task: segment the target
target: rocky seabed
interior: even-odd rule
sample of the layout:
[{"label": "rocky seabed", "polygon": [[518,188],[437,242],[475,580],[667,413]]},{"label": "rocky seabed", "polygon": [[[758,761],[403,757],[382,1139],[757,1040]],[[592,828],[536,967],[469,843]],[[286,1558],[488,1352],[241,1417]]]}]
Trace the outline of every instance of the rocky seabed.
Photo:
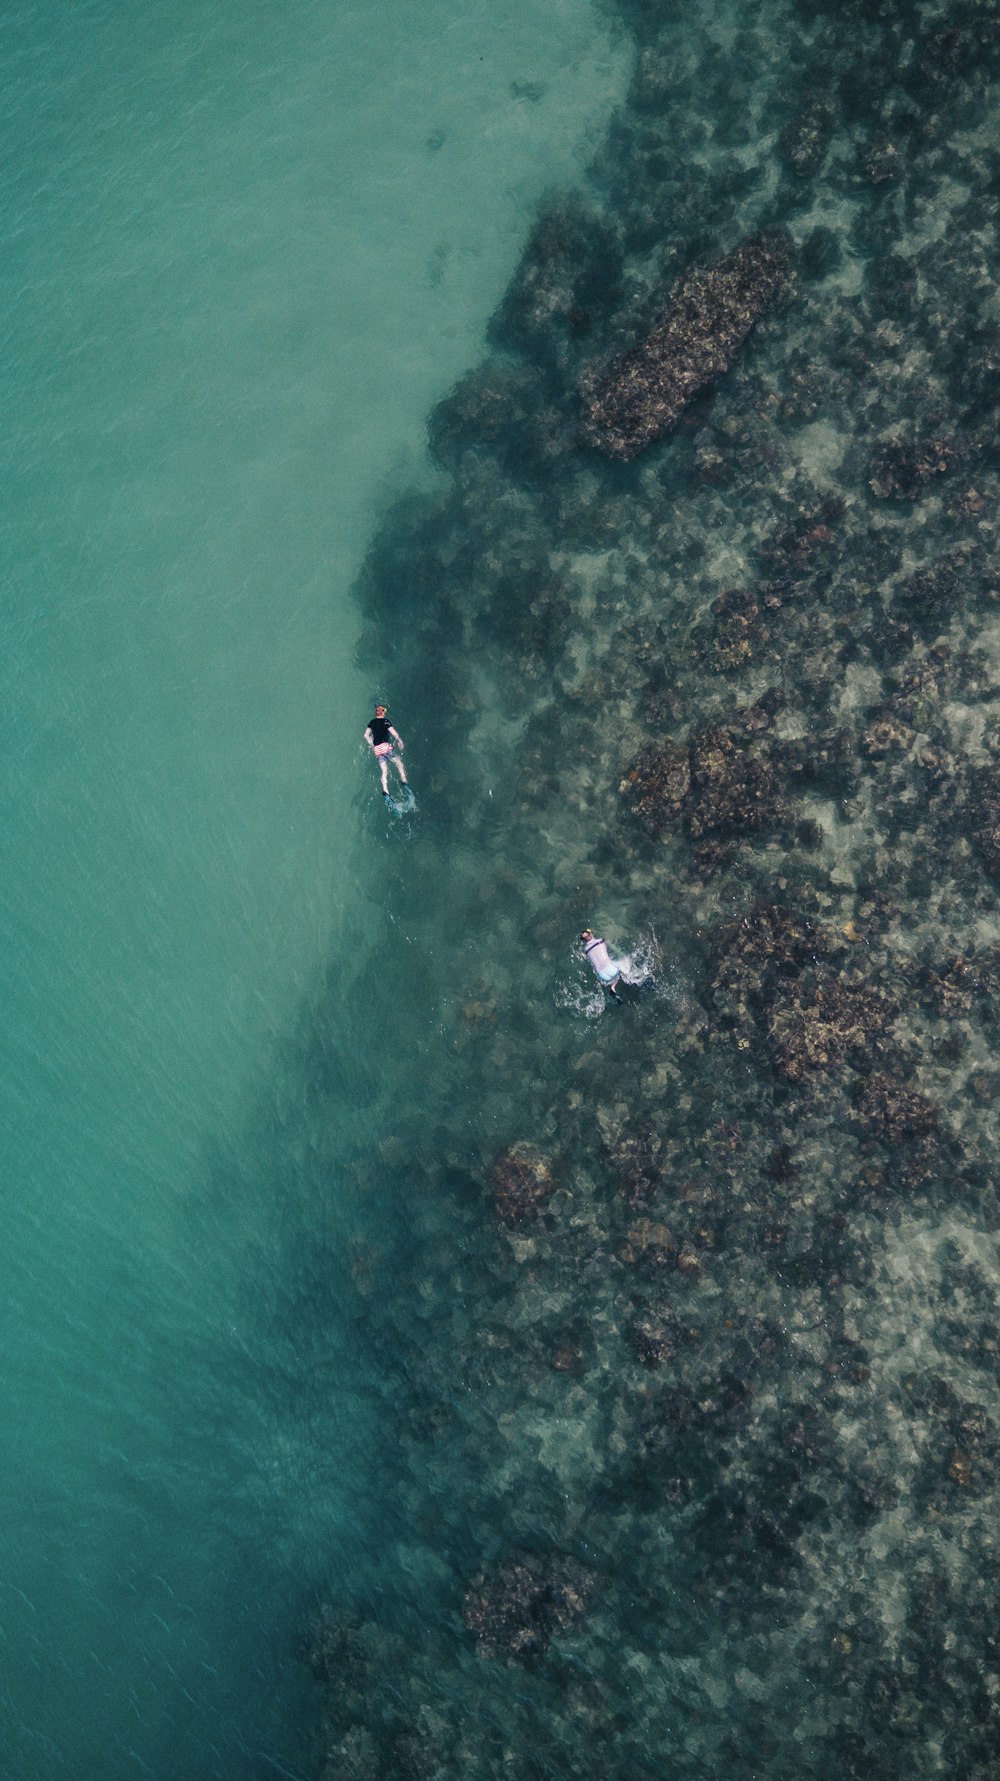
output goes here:
[{"label": "rocky seabed", "polygon": [[[380,1593],[325,1602],[303,1637],[317,1684],[317,1774],[327,1781],[501,1777],[993,1778],[1000,1733],[997,1096],[1000,1089],[1000,619],[997,266],[1000,153],[993,103],[1000,5],[849,1],[684,9],[622,0],[637,51],[632,85],[579,189],[547,205],[491,325],[488,353],[431,417],[437,480],[395,504],[373,545],[361,582],[364,666],[390,684],[412,759],[430,762],[419,833],[387,835],[382,860],[394,907],[378,983],[352,992],[412,1061],[392,1138],[351,1165],[373,1194],[406,1186],[406,1249],[357,1244],[354,1317],[381,1366],[394,1458]],[[655,968],[622,1009],[604,1005],[572,945],[586,921]],[[395,1004],[383,983],[404,946],[414,990]]]}]

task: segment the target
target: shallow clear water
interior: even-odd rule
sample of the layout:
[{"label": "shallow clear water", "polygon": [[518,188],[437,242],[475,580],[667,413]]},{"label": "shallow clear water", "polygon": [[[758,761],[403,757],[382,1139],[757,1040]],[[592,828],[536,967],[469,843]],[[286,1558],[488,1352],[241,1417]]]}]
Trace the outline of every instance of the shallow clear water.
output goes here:
[{"label": "shallow clear water", "polygon": [[[3,209],[3,822],[2,978],[7,1472],[0,1619],[6,1638],[2,1772],[17,1777],[255,1775],[302,1756],[308,1740],[296,1640],[319,1588],[348,1573],[364,1589],[384,1429],[333,1260],[315,1281],[297,1271],[307,1235],[319,1228],[335,1254],[365,1210],[342,1158],[383,1119],[362,1016],[343,1032],[344,992],[373,969],[379,913],[371,898],[373,778],[356,749],[374,687],[353,661],[359,621],[349,588],[385,493],[421,467],[426,409],[472,358],[540,191],[569,174],[624,71],[624,53],[588,6],[242,7],[235,13],[198,1],[146,12],[96,0],[56,19],[29,6],[8,9],[3,26],[6,194]],[[313,1024],[329,1028],[362,1089],[306,1190],[294,1191],[284,1131],[318,1088]]]},{"label": "shallow clear water", "polygon": [[[95,7],[54,47],[23,14],[7,107],[35,148],[9,255],[10,573],[7,973],[14,1517],[4,1597],[12,1774],[305,1775],[326,1781],[575,1777],[993,1781],[1000,1650],[997,1115],[1000,990],[996,260],[1000,169],[993,98],[1000,34],[996,0],[689,7],[623,0],[615,13],[449,12],[370,37],[360,16],[176,14],[119,37],[120,14]],[[777,228],[794,277],[669,435],[624,464],[588,443],[600,379],[648,332],[688,269],[712,267],[761,227]],[[376,692],[404,734],[418,808],[391,817],[358,734]],[[628,964],[619,1007],[604,999],[575,942],[588,922]],[[717,316],[689,284],[685,326]]]}]

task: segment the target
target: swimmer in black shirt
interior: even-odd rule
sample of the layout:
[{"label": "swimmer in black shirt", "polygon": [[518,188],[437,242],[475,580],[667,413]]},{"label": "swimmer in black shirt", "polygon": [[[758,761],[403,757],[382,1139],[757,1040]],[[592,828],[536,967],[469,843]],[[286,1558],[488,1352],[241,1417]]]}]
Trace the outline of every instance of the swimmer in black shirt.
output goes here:
[{"label": "swimmer in black shirt", "polygon": [[373,717],[366,728],[364,735],[379,764],[383,796],[388,797],[388,767],[390,760],[399,774],[402,784],[407,785],[407,778],[402,762],[396,757],[395,746],[402,753],[404,745],[398,733],[388,720],[385,705],[377,705]]}]

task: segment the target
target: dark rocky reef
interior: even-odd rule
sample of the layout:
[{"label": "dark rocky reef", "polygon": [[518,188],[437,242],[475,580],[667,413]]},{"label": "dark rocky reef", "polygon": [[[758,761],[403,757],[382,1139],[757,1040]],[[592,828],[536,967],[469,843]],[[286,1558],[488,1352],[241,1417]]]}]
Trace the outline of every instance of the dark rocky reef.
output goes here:
[{"label": "dark rocky reef", "polygon": [[956,455],[956,442],[948,437],[931,437],[919,440],[890,439],[879,444],[873,452],[869,485],[873,493],[881,499],[896,501],[916,501],[934,481],[948,471]]},{"label": "dark rocky reef", "polygon": [[606,220],[576,202],[570,201],[546,211],[535,226],[519,266],[490,325],[490,335],[499,346],[521,352],[547,369],[555,369],[590,335],[598,323],[603,324],[619,292],[622,267],[621,247]]},{"label": "dark rocky reef", "polygon": [[816,173],[825,158],[834,129],[836,109],[828,98],[818,98],[805,107],[786,125],[779,138],[778,145],[779,156],[797,178],[805,179]]},{"label": "dark rocky reef", "polygon": [[[821,1774],[833,1781],[994,1777],[1000,1601],[992,1544],[1000,1482],[1000,1200],[995,1162],[1000,1135],[1000,697],[996,689],[1000,488],[995,264],[1000,155],[982,124],[1000,37],[1000,0],[794,0],[743,11],[724,49],[708,3],[669,18],[660,0],[626,0],[640,49],[635,78],[576,200],[550,200],[490,328],[490,354],[436,411],[430,437],[443,477],[387,518],[363,584],[372,672],[394,659],[394,700],[425,713],[441,773],[432,828],[391,881],[390,956],[405,925],[437,962],[412,1008],[390,1006],[391,983],[415,978],[417,947],[365,985],[359,1023],[377,1006],[414,1041],[390,1156],[357,1158],[358,1181],[387,1193],[400,1263],[359,1260],[357,1330],[386,1368],[392,1503],[377,1607],[312,1647],[325,1701],[324,1781],[595,1774],[616,1781]],[[571,945],[585,919],[660,957],[633,1005],[606,1010]],[[794,312],[738,351],[757,309],[739,283],[741,254],[771,301],[788,280],[787,243],[755,271],[750,250],[768,217],[795,231],[803,273]],[[586,384],[588,447],[575,434],[574,396],[598,340],[609,355]],[[673,426],[672,447],[631,465],[612,464]],[[747,243],[711,266],[737,209]]]},{"label": "dark rocky reef", "polygon": [[812,1073],[834,1070],[850,1058],[859,1065],[866,1061],[891,1029],[895,1010],[881,992],[861,982],[845,982],[830,975],[814,980],[809,973],[805,984],[799,981],[778,986],[766,1014],[767,1039],[779,1073],[789,1081],[800,1082]]},{"label": "dark rocky reef", "polygon": [[[858,1067],[870,1067],[894,1053],[893,1030],[898,1008],[893,997],[850,960],[855,944],[812,917],[809,896],[803,892],[798,908],[773,904],[758,906],[720,935],[710,977],[711,995],[720,1015],[746,1033],[751,1023],[779,1075],[788,1082],[799,1083],[839,1070],[848,1060]],[[851,923],[847,933],[857,938]]]},{"label": "dark rocky reef", "polygon": [[494,1164],[491,1174],[491,1183],[495,1207],[502,1221],[512,1228],[519,1228],[539,1216],[554,1187],[550,1163],[532,1145],[518,1145],[505,1152]]},{"label": "dark rocky reef", "polygon": [[708,869],[728,858],[734,845],[788,828],[797,796],[810,786],[845,796],[853,786],[852,745],[843,733],[824,733],[802,740],[783,740],[768,734],[784,700],[779,688],[771,687],[740,713],[738,722],[692,731],[684,745],[651,742],[627,769],[618,786],[624,804],[650,836],[661,837],[680,827],[695,848],[698,867]]},{"label": "dark rocky reef", "polygon": [[483,1658],[510,1657],[530,1666],[545,1654],[554,1636],[567,1629],[583,1615],[593,1590],[593,1577],[580,1563],[564,1555],[553,1555],[543,1561],[533,1555],[515,1555],[475,1578],[466,1593],[463,1605],[463,1621],[475,1640],[478,1654]]},{"label": "dark rocky reef", "polygon": [[795,255],[790,237],[784,231],[770,230],[748,239],[715,265],[693,267],[675,286],[665,310],[646,338],[607,371],[592,373],[583,388],[584,417],[581,428],[582,441],[610,457],[627,461],[674,428],[699,391],[728,370],[755,325],[779,295],[791,288]]}]

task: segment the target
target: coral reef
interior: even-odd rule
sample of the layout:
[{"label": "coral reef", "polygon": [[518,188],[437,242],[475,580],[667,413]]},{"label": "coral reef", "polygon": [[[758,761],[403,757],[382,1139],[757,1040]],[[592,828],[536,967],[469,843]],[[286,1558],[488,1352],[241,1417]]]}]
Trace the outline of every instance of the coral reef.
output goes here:
[{"label": "coral reef", "polygon": [[547,1160],[531,1146],[523,1145],[511,1148],[496,1160],[491,1173],[493,1196],[498,1213],[503,1222],[513,1227],[518,1227],[538,1216],[554,1187],[551,1169]]},{"label": "coral reef", "polygon": [[[1000,1203],[995,1166],[1000,1122],[1000,591],[995,258],[999,156],[986,122],[1000,51],[998,4],[778,3],[730,14],[621,0],[636,46],[635,77],[577,196],[549,200],[490,328],[490,354],[434,412],[429,436],[442,476],[387,514],[358,588],[372,673],[393,660],[395,706],[425,713],[427,756],[449,763],[401,872],[386,840],[387,952],[406,967],[358,990],[348,1011],[405,1035],[413,1082],[395,1103],[391,1155],[359,1153],[351,1165],[373,1204],[394,1194],[387,1260],[359,1263],[355,1317],[383,1367],[392,1453],[381,1588],[364,1601],[332,1599],[306,1641],[319,1686],[319,1773],[491,1781],[506,1774],[629,1777],[992,1778],[1000,1618],[994,1532],[1000,1493]],[[572,948],[589,920],[638,960],[636,1001],[611,1011]],[[775,313],[796,263],[795,304]]]},{"label": "coral reef", "polygon": [[463,1606],[463,1618],[481,1656],[491,1658],[503,1653],[528,1664],[544,1655],[554,1635],[568,1628],[583,1613],[592,1589],[592,1580],[582,1565],[568,1558],[551,1558],[543,1564],[527,1555],[509,1558],[493,1570],[474,1579],[466,1593]]},{"label": "coral reef", "polygon": [[693,267],[674,287],[666,308],[646,338],[603,374],[591,377],[584,386],[582,440],[611,457],[628,460],[674,428],[699,391],[730,368],[752,329],[779,294],[790,288],[794,254],[789,236],[769,230],[747,240],[714,265]]}]

